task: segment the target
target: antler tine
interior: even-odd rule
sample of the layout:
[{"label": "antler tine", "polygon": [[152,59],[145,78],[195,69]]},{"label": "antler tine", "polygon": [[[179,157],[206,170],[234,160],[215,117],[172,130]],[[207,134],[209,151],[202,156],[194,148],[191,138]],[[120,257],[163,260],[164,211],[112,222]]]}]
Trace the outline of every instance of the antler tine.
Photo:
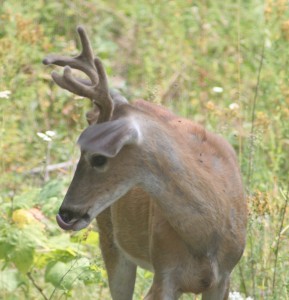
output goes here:
[{"label": "antler tine", "polygon": [[51,75],[54,81],[61,87],[75,94],[80,95],[85,95],[88,99],[93,99],[95,95],[94,91],[91,88],[91,86],[83,84],[72,76],[71,68],[69,66],[65,66],[64,69],[63,75],[58,74],[55,70],[51,74]]},{"label": "antler tine", "polygon": [[90,42],[86,33],[83,27],[82,26],[78,26],[77,29],[77,31],[80,37],[82,46],[82,53],[79,55],[82,57],[85,59],[86,59],[91,62],[93,62],[94,58],[94,56],[92,48]]},{"label": "antler tine", "polygon": [[69,66],[72,68],[80,70],[87,74],[91,80],[93,84],[98,84],[98,77],[95,73],[94,57],[93,53],[87,34],[82,26],[78,26],[77,31],[81,40],[82,50],[81,54],[75,57],[68,57],[60,55],[50,55],[46,57],[43,61],[44,65],[52,64],[60,66]]},{"label": "antler tine", "polygon": [[[94,57],[90,42],[86,33],[82,26],[78,26],[77,29],[82,45],[82,52],[77,56],[72,58],[59,55],[50,55],[43,60],[44,65],[53,64],[66,67],[62,76],[55,72],[51,74],[54,81],[61,87],[75,94],[86,97],[91,99],[95,105],[99,108],[100,112],[98,120],[98,123],[106,121],[110,119],[113,108],[113,102],[110,96],[105,72],[100,60],[100,59]],[[91,79],[91,85],[80,79],[74,78],[72,75],[71,68],[77,69],[82,71]]]}]

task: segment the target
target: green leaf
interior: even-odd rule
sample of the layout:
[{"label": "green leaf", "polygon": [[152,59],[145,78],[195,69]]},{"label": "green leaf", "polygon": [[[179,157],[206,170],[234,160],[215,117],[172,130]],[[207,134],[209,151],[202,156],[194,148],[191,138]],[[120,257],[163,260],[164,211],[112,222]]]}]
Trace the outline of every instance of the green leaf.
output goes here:
[{"label": "green leaf", "polygon": [[52,262],[48,264],[45,273],[45,281],[48,282],[52,283],[55,287],[60,287],[62,277],[64,276],[68,269],[66,264],[61,262]]},{"label": "green leaf", "polygon": [[63,186],[64,184],[62,180],[56,179],[58,180],[53,180],[48,182],[43,188],[39,194],[39,198],[41,202],[46,202],[47,199],[54,197],[58,197],[62,194]]},{"label": "green leaf", "polygon": [[80,243],[93,246],[98,247],[99,243],[99,236],[98,232],[88,229],[84,229],[80,231],[75,233],[72,237],[71,235],[71,241],[75,243]]},{"label": "green leaf", "polygon": [[14,200],[13,201],[13,208],[14,210],[22,208],[30,208],[34,206],[36,199],[37,194],[38,196],[39,190],[38,188],[33,188],[33,189],[26,191],[23,193],[19,195],[15,196]]},{"label": "green leaf", "polygon": [[38,196],[38,203],[41,203],[41,209],[44,214],[51,217],[54,216],[54,219],[63,198],[63,192],[64,182],[65,181],[57,179],[59,180],[54,180],[50,181],[43,187]]},{"label": "green leaf", "polygon": [[[38,245],[42,245],[43,241],[41,236],[41,232],[34,226],[27,226],[27,228],[23,229],[16,228],[11,226],[9,233],[6,238],[5,242],[9,250],[10,248],[10,253],[7,253],[7,249],[5,249],[5,244],[2,248],[3,252],[1,253],[5,255],[6,250],[6,255],[15,265],[20,272],[25,273],[29,270],[34,260],[35,247]],[[9,248],[9,244],[11,245]]]},{"label": "green leaf", "polygon": [[28,272],[33,263],[34,257],[34,252],[35,252],[34,248],[30,247],[26,247],[28,248],[18,248],[15,252],[14,250],[11,259],[14,263],[18,270],[24,274]]},{"label": "green leaf", "polygon": [[73,274],[71,272],[71,264],[67,264],[57,261],[59,262],[52,262],[48,264],[46,269],[45,276],[45,281],[53,284],[53,286],[63,290],[70,290],[73,284],[74,280]]},{"label": "green leaf", "polygon": [[8,292],[12,292],[16,290],[19,285],[21,284],[21,280],[17,270],[13,270],[7,269],[0,272],[0,279],[1,277],[0,284],[0,289],[1,291],[4,290]]},{"label": "green leaf", "polygon": [[0,240],[0,259],[7,259],[8,255],[13,251],[13,246],[9,243],[8,243],[4,240]]}]

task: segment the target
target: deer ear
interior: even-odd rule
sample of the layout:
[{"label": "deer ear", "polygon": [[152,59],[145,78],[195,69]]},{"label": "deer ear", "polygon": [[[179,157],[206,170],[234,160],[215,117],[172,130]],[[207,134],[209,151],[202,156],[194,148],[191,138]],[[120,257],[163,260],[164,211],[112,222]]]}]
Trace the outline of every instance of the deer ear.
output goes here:
[{"label": "deer ear", "polygon": [[115,157],[123,147],[123,146],[131,144],[138,144],[141,139],[141,134],[140,130],[139,125],[136,121],[132,119],[125,118],[112,121],[97,124],[93,124],[83,131],[78,140],[78,143],[83,151],[86,151],[95,154],[103,155],[109,157]]}]

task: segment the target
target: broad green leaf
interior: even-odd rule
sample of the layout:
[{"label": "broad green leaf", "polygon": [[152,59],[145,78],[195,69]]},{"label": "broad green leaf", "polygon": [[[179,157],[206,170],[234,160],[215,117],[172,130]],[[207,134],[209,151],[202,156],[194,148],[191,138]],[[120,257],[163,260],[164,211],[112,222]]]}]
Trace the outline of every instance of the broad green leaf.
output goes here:
[{"label": "broad green leaf", "polygon": [[19,285],[21,284],[21,280],[17,270],[16,270],[7,269],[0,272],[0,289],[1,291],[4,290],[8,292],[12,292],[16,290]]},{"label": "broad green leaf", "polygon": [[77,278],[77,274],[76,276],[75,271],[73,268],[75,266],[71,263],[67,264],[57,261],[59,262],[52,262],[48,264],[46,269],[45,276],[45,281],[48,282],[52,283],[54,287],[65,290],[70,290],[73,284]]},{"label": "broad green leaf", "polygon": [[59,288],[61,286],[61,282],[63,277],[67,272],[69,268],[66,263],[60,262],[52,262],[48,264],[45,273],[45,281],[48,282],[52,283],[54,286]]},{"label": "broad green leaf", "polygon": [[15,264],[19,271],[23,273],[24,274],[28,272],[33,263],[34,257],[34,252],[35,252],[34,248],[28,247],[26,248],[21,248],[14,251],[13,251],[11,259]]},{"label": "broad green leaf", "polygon": [[71,237],[71,241],[75,243],[80,243],[89,245],[98,247],[97,246],[99,245],[99,236],[98,232],[88,229],[84,229],[76,233]]},{"label": "broad green leaf", "polygon": [[0,259],[5,259],[7,258],[9,254],[11,254],[13,250],[13,246],[11,244],[4,240],[0,240]]}]

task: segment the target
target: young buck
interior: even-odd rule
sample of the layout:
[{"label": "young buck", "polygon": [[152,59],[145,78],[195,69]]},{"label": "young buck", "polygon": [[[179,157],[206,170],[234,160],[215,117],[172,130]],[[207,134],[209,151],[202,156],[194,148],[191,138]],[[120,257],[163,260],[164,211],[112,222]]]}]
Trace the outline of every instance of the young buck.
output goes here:
[{"label": "young buck", "polygon": [[[228,298],[230,274],[242,255],[245,244],[247,213],[240,172],[235,153],[231,146],[221,137],[207,131],[202,127],[190,121],[174,115],[163,107],[139,100],[131,104],[121,95],[109,89],[106,74],[99,58],[94,57],[87,35],[82,27],[77,27],[83,50],[79,56],[72,58],[55,55],[51,55],[44,59],[44,65],[53,64],[65,67],[63,76],[53,72],[52,77],[59,86],[75,94],[86,97],[92,100],[94,107],[87,117],[90,126],[83,131],[78,140],[81,150],[81,154],[74,177],[56,218],[59,226],[65,230],[79,230],[84,228],[96,217],[99,230],[101,250],[107,270],[111,295],[114,300],[132,300],[137,266],[154,271],[153,283],[145,299],[163,299],[170,300],[179,298],[182,293],[202,293],[202,300],[222,300]],[[71,68],[83,71],[91,80],[78,79],[72,75]]]}]

